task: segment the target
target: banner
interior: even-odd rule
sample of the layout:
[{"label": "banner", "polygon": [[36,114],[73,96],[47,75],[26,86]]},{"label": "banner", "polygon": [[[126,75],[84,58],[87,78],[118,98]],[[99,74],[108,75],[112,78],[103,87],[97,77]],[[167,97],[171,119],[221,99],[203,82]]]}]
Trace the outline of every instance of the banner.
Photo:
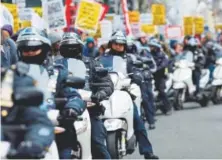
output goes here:
[{"label": "banner", "polygon": [[128,35],[132,34],[132,32],[129,20],[128,11],[127,0],[121,0],[121,4],[123,12],[125,24],[126,32],[127,36]]},{"label": "banner", "polygon": [[156,27],[154,25],[150,24],[142,24],[141,27],[141,29],[144,33],[149,34],[155,34],[156,32]]},{"label": "banner", "polygon": [[183,20],[184,31],[184,35],[193,35],[193,17],[184,17]]},{"label": "banner", "polygon": [[202,17],[194,17],[193,22],[194,20],[194,26],[195,30],[194,28],[195,32],[194,34],[199,34],[199,35],[203,33],[204,31],[204,18]]},{"label": "banner", "polygon": [[140,13],[137,11],[129,11],[128,14],[129,18],[129,22],[132,23],[139,23],[140,19]]},{"label": "banner", "polygon": [[21,21],[28,20],[26,21],[30,21],[32,18],[32,12],[35,12],[31,9],[33,8],[23,8],[19,9],[19,17]]},{"label": "banner", "polygon": [[19,8],[19,9],[27,7],[26,6],[26,0],[16,0],[17,7]]},{"label": "banner", "polygon": [[81,3],[80,1],[79,5],[75,22],[75,28],[91,33],[95,33],[97,31],[99,20],[101,16],[102,12],[102,5],[101,5],[98,3],[91,1],[85,0],[81,0]]},{"label": "banner", "polygon": [[60,29],[65,27],[66,26],[66,22],[64,9],[62,0],[52,0],[48,1],[45,1],[42,6],[44,11],[44,18],[45,20],[48,24],[49,29]]},{"label": "banner", "polygon": [[180,26],[167,26],[165,29],[165,36],[169,39],[179,39],[183,37],[182,27]]},{"label": "banner", "polygon": [[40,17],[37,13],[33,12],[32,13],[31,26],[39,29],[42,30],[48,27],[47,26],[47,25],[43,19],[43,18]]},{"label": "banner", "polygon": [[152,8],[153,24],[156,25],[164,25],[166,23],[166,19],[165,6],[161,4],[154,4],[153,3]]}]

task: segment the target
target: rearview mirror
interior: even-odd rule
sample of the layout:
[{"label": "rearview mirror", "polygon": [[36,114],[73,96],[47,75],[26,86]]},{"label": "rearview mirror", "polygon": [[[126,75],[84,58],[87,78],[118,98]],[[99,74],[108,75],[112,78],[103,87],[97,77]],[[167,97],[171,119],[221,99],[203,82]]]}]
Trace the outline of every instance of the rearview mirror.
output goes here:
[{"label": "rearview mirror", "polygon": [[108,75],[108,69],[101,67],[95,67],[95,71],[97,75],[103,77]]},{"label": "rearview mirror", "polygon": [[68,76],[68,78],[66,80],[66,85],[70,87],[76,88],[77,89],[81,89],[85,87],[85,79],[77,77],[72,76]]},{"label": "rearview mirror", "polygon": [[30,106],[38,106],[42,104],[43,103],[43,99],[44,95],[43,95],[42,91],[41,91],[34,87],[27,87],[23,88],[23,87],[21,88],[17,88],[13,95],[13,98],[15,105]]}]

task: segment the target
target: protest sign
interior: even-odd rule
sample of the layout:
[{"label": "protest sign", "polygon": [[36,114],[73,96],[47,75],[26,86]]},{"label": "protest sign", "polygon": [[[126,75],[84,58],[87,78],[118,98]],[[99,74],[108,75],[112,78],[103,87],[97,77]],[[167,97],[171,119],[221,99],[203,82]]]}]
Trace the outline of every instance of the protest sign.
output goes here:
[{"label": "protest sign", "polygon": [[152,14],[148,13],[142,13],[144,14],[140,14],[140,23],[143,24],[152,24]]},{"label": "protest sign", "polygon": [[43,16],[45,21],[47,22],[49,30],[50,29],[60,29],[65,27],[66,26],[66,22],[64,9],[62,0],[49,0],[51,1],[46,1],[44,2],[42,8],[43,6]]},{"label": "protest sign", "polygon": [[102,38],[107,39],[105,38],[110,38],[113,31],[112,30],[112,25],[111,21],[107,20],[103,20],[100,22],[101,36]]},{"label": "protest sign", "polygon": [[195,34],[202,34],[204,31],[204,18],[202,17],[194,17],[193,22],[194,20],[194,26],[195,30],[194,28]]},{"label": "protest sign", "polygon": [[156,25],[162,25],[166,23],[166,17],[165,10],[165,6],[161,4],[154,4],[153,3],[152,8],[153,24]]},{"label": "protest sign", "polygon": [[165,31],[165,36],[169,39],[175,39],[173,38],[178,39],[183,37],[182,27],[180,26],[166,26]]},{"label": "protest sign", "polygon": [[141,29],[144,33],[149,34],[154,34],[156,31],[156,27],[154,25],[150,24],[142,24],[141,27]]},{"label": "protest sign", "polygon": [[19,11],[19,17],[21,21],[28,20],[26,21],[30,21],[32,18],[32,12],[33,12],[32,8],[20,8]]},{"label": "protest sign", "polygon": [[27,7],[26,6],[26,0],[16,0],[17,7],[19,8],[19,9]]},{"label": "protest sign", "polygon": [[183,19],[184,33],[186,35],[192,35],[193,33],[193,17],[184,17]]},{"label": "protest sign", "polygon": [[132,23],[138,23],[140,20],[140,13],[137,11],[130,11],[128,12],[129,18],[129,22]]},{"label": "protest sign", "polygon": [[0,27],[1,27],[6,24],[10,24],[10,25],[14,26],[13,16],[12,15],[8,9],[3,5],[0,5],[0,14],[1,12],[0,17]]},{"label": "protest sign", "polygon": [[75,28],[77,28],[77,29],[91,33],[95,33],[97,31],[99,20],[101,16],[103,10],[102,5],[93,1],[83,0],[80,1],[79,5],[75,22]]},{"label": "protest sign", "polygon": [[139,23],[132,23],[131,26],[131,28],[133,36],[138,37],[139,36],[141,32],[140,25]]}]

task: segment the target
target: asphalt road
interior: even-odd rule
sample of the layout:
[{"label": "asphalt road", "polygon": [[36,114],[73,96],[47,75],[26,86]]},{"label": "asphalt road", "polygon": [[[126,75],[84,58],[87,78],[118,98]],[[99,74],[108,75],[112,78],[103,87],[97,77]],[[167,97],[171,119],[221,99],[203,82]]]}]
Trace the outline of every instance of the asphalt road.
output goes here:
[{"label": "asphalt road", "polygon": [[[197,104],[193,103],[189,103],[185,105],[184,110],[180,111],[174,111],[172,115],[170,116],[157,115],[156,129],[154,130],[148,131],[149,138],[152,143],[154,152],[157,155],[162,159],[185,159],[222,159],[222,105],[214,105],[210,104],[209,107],[202,108]],[[143,156],[139,155],[138,149],[131,155],[129,155],[123,158],[125,159],[143,159]]]}]

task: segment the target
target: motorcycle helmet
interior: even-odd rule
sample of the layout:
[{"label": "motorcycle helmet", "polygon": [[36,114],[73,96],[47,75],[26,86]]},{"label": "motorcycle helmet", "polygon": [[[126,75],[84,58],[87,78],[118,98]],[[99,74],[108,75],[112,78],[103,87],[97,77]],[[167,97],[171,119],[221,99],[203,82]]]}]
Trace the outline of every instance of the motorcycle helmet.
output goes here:
[{"label": "motorcycle helmet", "polygon": [[33,64],[42,64],[46,58],[48,53],[51,49],[51,43],[49,39],[48,40],[47,35],[45,31],[38,30],[37,28],[31,27],[27,27],[29,28],[25,28],[19,35],[17,41],[16,41],[20,59],[26,63]]},{"label": "motorcycle helmet", "polygon": [[62,40],[61,41],[59,51],[60,49],[60,53],[63,57],[70,58],[81,58],[82,54],[83,47],[83,43],[80,38],[76,33],[72,32],[67,32],[62,36]]},{"label": "motorcycle helmet", "polygon": [[[109,42],[108,47],[111,48],[111,51],[118,54],[122,54],[125,53],[127,46],[127,42],[126,37],[123,33],[122,31],[118,31],[113,33]],[[112,48],[112,44],[114,43],[119,44],[123,44],[124,46],[124,51],[122,51],[120,52],[113,49]]]},{"label": "motorcycle helmet", "polygon": [[162,48],[161,44],[159,42],[156,38],[152,38],[149,42],[148,44],[150,47],[154,47],[160,49]]}]

